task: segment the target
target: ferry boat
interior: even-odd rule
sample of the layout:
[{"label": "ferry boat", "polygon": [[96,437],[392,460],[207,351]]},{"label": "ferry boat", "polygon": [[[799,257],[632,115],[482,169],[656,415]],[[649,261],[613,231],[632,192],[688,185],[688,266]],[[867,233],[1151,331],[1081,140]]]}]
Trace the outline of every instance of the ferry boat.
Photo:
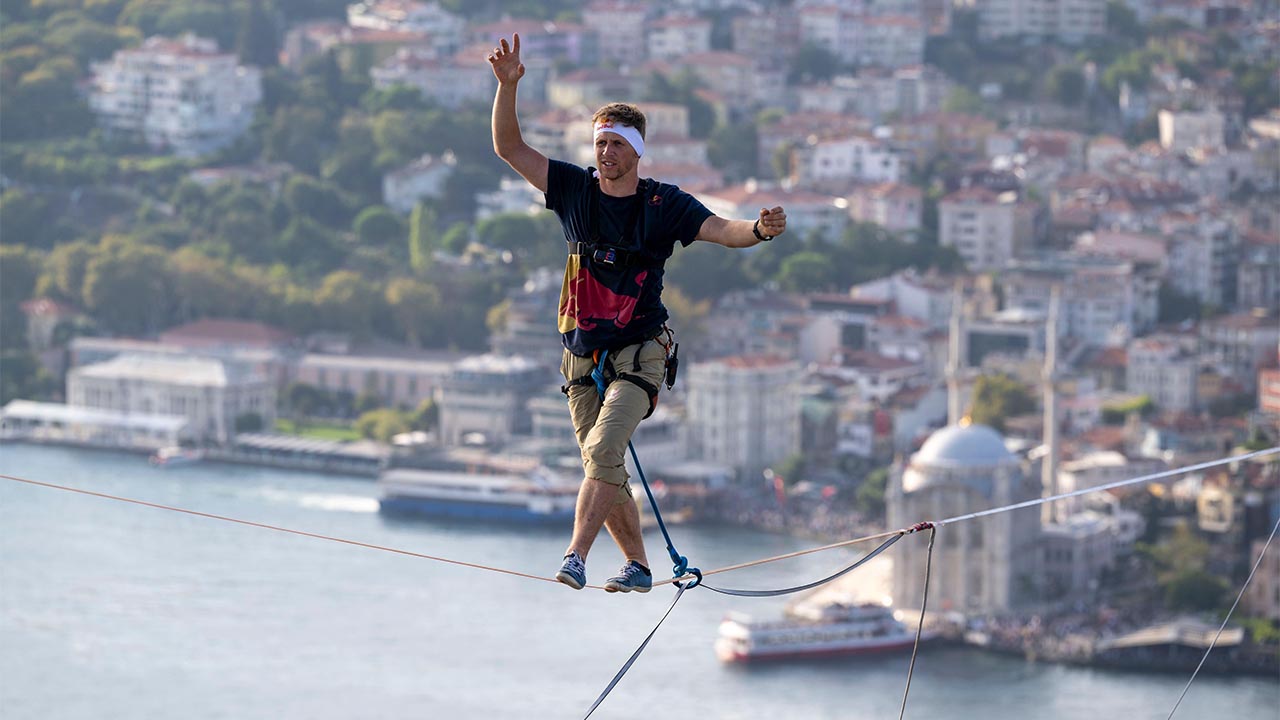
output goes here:
[{"label": "ferry boat", "polygon": [[[715,648],[718,658],[725,662],[744,662],[866,654],[908,650],[915,643],[915,632],[896,619],[890,607],[872,603],[847,603],[836,602],[827,604],[805,603],[789,607],[781,620],[757,620],[743,613],[732,612],[721,622]],[[922,639],[933,637],[927,633]]]},{"label": "ferry boat", "polygon": [[412,468],[390,468],[383,471],[378,478],[380,510],[384,512],[473,519],[497,519],[522,522],[560,524],[572,522],[579,484],[565,480],[546,468],[538,468],[529,473],[503,472],[489,474],[450,470],[431,470]]},{"label": "ferry boat", "polygon": [[158,449],[150,456],[149,461],[152,466],[170,468],[194,463],[204,459],[205,454],[203,450],[196,448],[176,446],[171,446]]}]

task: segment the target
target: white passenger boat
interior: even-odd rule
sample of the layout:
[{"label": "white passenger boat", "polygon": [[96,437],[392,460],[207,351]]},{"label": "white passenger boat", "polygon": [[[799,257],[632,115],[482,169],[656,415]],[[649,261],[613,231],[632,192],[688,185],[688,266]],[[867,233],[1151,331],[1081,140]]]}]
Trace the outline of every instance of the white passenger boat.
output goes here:
[{"label": "white passenger boat", "polygon": [[774,620],[758,620],[742,613],[732,612],[721,622],[715,647],[717,655],[723,662],[740,662],[879,653],[911,649],[916,633],[894,617],[891,607],[872,603],[858,604],[832,603],[827,604],[803,603],[788,608],[785,618]]},{"label": "white passenger boat", "polygon": [[545,468],[539,468],[528,474],[510,473],[483,474],[451,470],[430,470],[411,468],[389,468],[379,475],[380,511],[391,513],[406,513],[460,518],[493,519],[540,523],[566,523],[573,519],[579,483],[569,481]]},{"label": "white passenger boat", "polygon": [[203,449],[177,446],[170,446],[158,449],[150,456],[149,461],[153,466],[170,468],[194,463],[204,459],[205,454]]}]

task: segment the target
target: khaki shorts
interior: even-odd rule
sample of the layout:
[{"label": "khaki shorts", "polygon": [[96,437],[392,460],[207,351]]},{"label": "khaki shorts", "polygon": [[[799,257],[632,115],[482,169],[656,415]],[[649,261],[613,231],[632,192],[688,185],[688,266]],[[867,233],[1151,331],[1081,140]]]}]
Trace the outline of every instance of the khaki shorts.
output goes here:
[{"label": "khaki shorts", "polygon": [[[592,384],[569,387],[568,397],[572,420],[581,453],[585,476],[619,486],[617,503],[630,502],[632,495],[625,466],[625,455],[633,432],[651,408],[647,391],[632,382],[616,378],[608,387],[602,404],[596,386]],[[620,373],[636,375],[659,388],[664,375],[665,351],[661,344],[651,340],[641,344],[628,346],[610,354],[615,369]],[[568,382],[589,374],[596,367],[592,359],[577,356],[565,350],[562,357],[561,373]],[[640,371],[633,370],[638,348]]]}]

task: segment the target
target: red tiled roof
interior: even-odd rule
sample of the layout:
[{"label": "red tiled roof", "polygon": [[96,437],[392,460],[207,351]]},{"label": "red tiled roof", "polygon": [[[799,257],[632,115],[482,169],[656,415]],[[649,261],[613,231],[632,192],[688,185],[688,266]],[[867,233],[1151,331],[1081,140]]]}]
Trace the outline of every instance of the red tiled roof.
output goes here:
[{"label": "red tiled roof", "polygon": [[234,342],[269,345],[286,343],[294,338],[291,334],[283,330],[261,323],[237,320],[217,319],[202,319],[164,331],[160,337],[160,342],[179,344],[184,341],[211,342]]}]

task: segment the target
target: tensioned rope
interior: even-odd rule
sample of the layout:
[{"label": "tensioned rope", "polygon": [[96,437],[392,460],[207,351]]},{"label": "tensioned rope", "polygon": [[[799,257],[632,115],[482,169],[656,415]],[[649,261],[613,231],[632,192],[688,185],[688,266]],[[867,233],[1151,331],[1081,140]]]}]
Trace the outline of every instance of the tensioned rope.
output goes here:
[{"label": "tensioned rope", "polygon": [[1253,578],[1266,554],[1268,548],[1280,528],[1280,519],[1278,519],[1243,585],[1241,589],[1214,637],[1191,676],[1175,704],[1167,717],[1171,720],[1212,651]]},{"label": "tensioned rope", "polygon": [[[998,507],[930,522],[939,527],[945,525],[1044,504],[1069,498],[1141,483],[1151,482],[1249,459],[1280,453],[1280,446],[1270,448],[1145,475],[1102,485]],[[716,574],[755,566],[852,545],[897,534],[902,531],[890,531],[752,561],[717,569],[701,571],[704,577]],[[653,582],[655,586],[670,583],[681,578]]]},{"label": "tensioned rope", "polygon": [[[807,550],[794,552],[702,573],[696,569],[692,569],[692,577],[688,575],[658,582],[654,584],[674,583],[678,591],[671,605],[657,624],[593,704],[585,717],[589,717],[629,669],[672,611],[685,590],[700,584],[703,576],[757,565],[888,536],[893,536],[879,547],[850,566],[823,580],[796,587],[770,591],[746,590],[728,590],[721,588],[708,588],[727,594],[756,597],[778,595],[810,588],[830,581],[856,568],[886,549],[904,535],[926,528],[931,529],[929,561],[926,568],[926,573],[930,570],[934,534],[938,526],[1034,506],[1093,492],[1098,492],[1143,482],[1149,482],[1230,463],[1237,462],[1280,452],[1280,446],[1245,454],[1197,464],[1052,496],[953,517],[938,522],[920,522],[910,528],[845,541]],[[457,565],[549,582],[557,582],[553,579],[494,567],[460,561],[368,543],[287,528],[129,498],[7,475],[0,474],[0,478],[31,485],[61,490],[207,518],[219,520],[311,538],[325,540]],[[915,654],[922,629],[924,607],[922,603],[921,625],[917,629],[917,642],[913,655],[901,712],[905,714],[905,707],[914,665]],[[668,540],[668,549],[672,551],[673,559],[677,556],[664,529],[664,535]],[[1183,692],[1184,697],[1195,677],[1195,672]],[[1252,571],[1244,587],[1254,575]],[[1243,587],[1236,603],[1245,591]],[[926,574],[926,591],[928,579]]]},{"label": "tensioned rope", "polygon": [[937,530],[935,526],[930,526],[930,534],[927,554],[920,615],[916,631],[905,688],[900,710],[899,720],[903,720],[915,665],[922,635],[924,620],[927,609],[928,590],[931,573],[932,555]]},{"label": "tensioned rope", "polygon": [[[776,596],[808,589],[835,579],[868,561],[893,544],[905,534],[927,528],[931,530],[926,567],[925,588],[912,656],[900,711],[900,720],[904,717],[927,606],[927,592],[936,528],[944,522],[955,522],[1042,504],[1086,493],[1103,491],[1116,487],[1155,480],[1222,464],[1280,451],[1279,447],[1271,449],[1155,474],[1049,497],[955,517],[939,523],[921,522],[911,528],[897,531],[894,536],[852,565],[824,579],[803,585],[777,590],[728,590],[707,585],[708,589],[731,595],[754,597]],[[634,663],[672,611],[686,588],[705,584],[704,573],[696,569],[690,569],[694,579],[686,585],[682,583],[683,577],[672,578],[678,590],[670,607],[597,698],[584,717],[586,720],[611,692]],[[664,527],[663,531],[674,559],[675,553]],[[676,575],[681,573],[677,564]],[[742,565],[760,564],[764,561]]]},{"label": "tensioned rope", "polygon": [[0,478],[16,482],[143,506],[285,533],[419,558],[476,569],[484,570],[558,584],[553,578],[542,577],[515,571],[441,557],[385,546],[283,527],[204,512],[67,486],[8,475],[0,474]]},{"label": "tensioned rope", "polygon": [[[462,561],[359,541],[352,540],[156,503],[52,483],[1,474],[1,479],[107,499],[280,532],[404,555],[413,557],[552,583],[556,583],[555,579],[486,565]],[[1272,454],[1280,453],[1280,446],[1115,482],[1105,485],[949,518],[934,522],[935,527],[984,516],[1133,484],[1161,479]],[[874,540],[898,536],[903,530],[883,532],[701,572],[704,577],[853,545]],[[654,586],[672,583],[681,578],[673,578],[654,582]],[[587,586],[596,590],[603,586]]]}]

